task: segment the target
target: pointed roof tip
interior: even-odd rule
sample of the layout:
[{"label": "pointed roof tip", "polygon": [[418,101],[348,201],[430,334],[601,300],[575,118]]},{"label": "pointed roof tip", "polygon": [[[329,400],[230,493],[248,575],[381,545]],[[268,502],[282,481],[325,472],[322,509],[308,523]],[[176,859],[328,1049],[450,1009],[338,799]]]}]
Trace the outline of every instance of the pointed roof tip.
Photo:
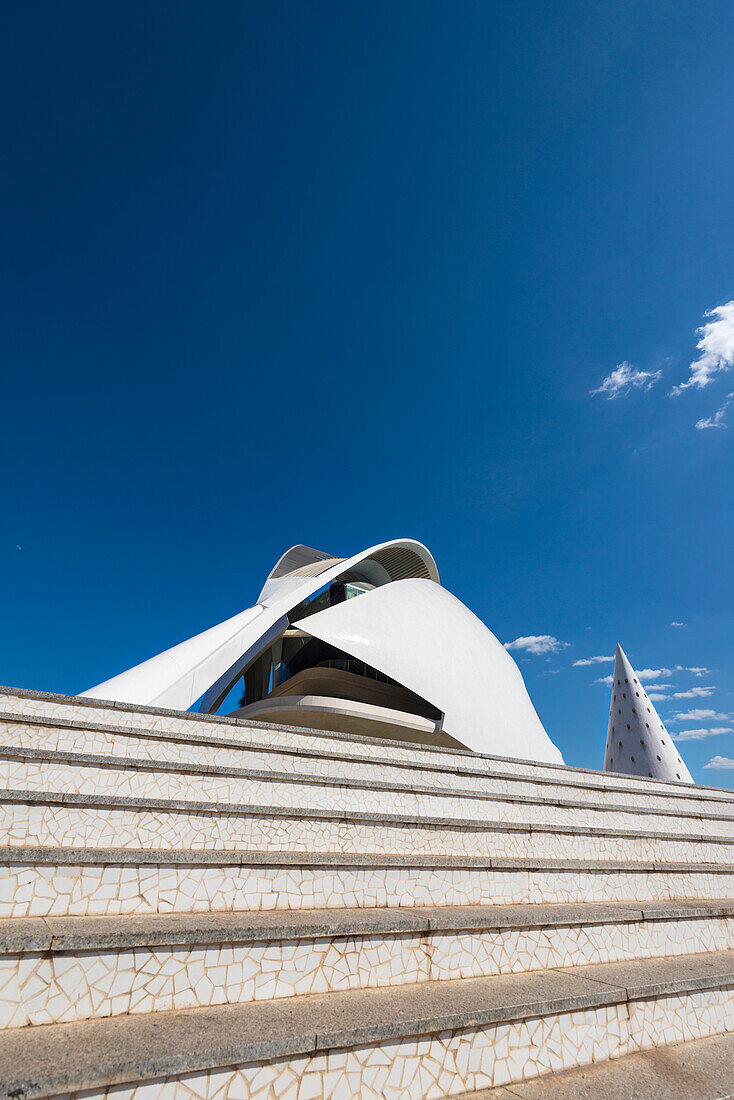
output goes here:
[{"label": "pointed roof tip", "polygon": [[679,750],[670,736],[621,646],[617,643],[614,675],[612,679],[611,700],[603,771],[618,772],[668,781],[695,782],[679,754]]}]

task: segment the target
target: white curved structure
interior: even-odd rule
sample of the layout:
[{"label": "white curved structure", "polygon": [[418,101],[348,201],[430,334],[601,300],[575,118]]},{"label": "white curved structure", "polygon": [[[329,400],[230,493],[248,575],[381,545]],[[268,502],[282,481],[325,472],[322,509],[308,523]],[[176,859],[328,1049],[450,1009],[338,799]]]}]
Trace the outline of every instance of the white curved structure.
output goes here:
[{"label": "white curved structure", "polygon": [[616,651],[604,765],[604,771],[672,781],[694,783],[693,779],[632,666],[618,643]]},{"label": "white curved structure", "polygon": [[498,640],[462,603],[441,587],[435,562],[426,547],[412,540],[394,540],[343,560],[298,544],[285,553],[270,573],[255,606],[82,694],[89,697],[186,710],[200,698],[200,711],[215,712],[240,680],[243,690],[241,705],[233,714],[281,723],[442,744],[458,744],[479,752],[562,764],[561,754],[549,739],[531,703],[518,667]]}]

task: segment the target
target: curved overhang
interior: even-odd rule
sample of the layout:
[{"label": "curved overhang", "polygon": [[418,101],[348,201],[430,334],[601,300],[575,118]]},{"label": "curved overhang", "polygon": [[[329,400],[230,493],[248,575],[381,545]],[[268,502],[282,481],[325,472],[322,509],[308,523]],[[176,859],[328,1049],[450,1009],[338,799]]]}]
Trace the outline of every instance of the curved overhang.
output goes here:
[{"label": "curved overhang", "polygon": [[[427,548],[413,539],[388,540],[343,560],[299,544],[280,557],[266,581],[257,604],[230,619],[81,694],[85,697],[186,710],[201,698],[200,711],[214,712],[245,670],[291,626],[332,645],[397,682],[443,715],[431,736],[449,739],[477,752],[562,764],[561,754],[547,736],[529,698],[518,667],[496,637],[461,602],[440,586],[436,563]],[[293,610],[339,578],[369,581],[374,587],[358,596],[291,622]],[[367,704],[323,702],[303,698],[299,706],[315,715],[341,710],[355,722],[378,721]],[[286,707],[270,698],[262,713]],[[404,715],[405,730],[414,722],[425,725],[417,716]],[[384,729],[396,727],[382,716]]]},{"label": "curved overhang", "polygon": [[376,585],[410,577],[420,577],[440,583],[439,575],[435,560],[424,545],[414,540],[400,539],[381,543],[348,558],[338,558],[302,545],[295,545],[283,555],[269,575],[258,598],[258,603],[265,606],[286,605],[291,599],[291,593],[298,593],[287,606],[289,610],[322,587],[346,573],[359,574]]},{"label": "curved overhang", "polygon": [[419,576],[439,583],[439,575],[434,559],[425,546],[416,540],[398,539],[377,544],[351,557],[341,559],[301,545],[293,547],[281,557],[267,579],[256,605],[136,666],[81,693],[81,697],[186,710],[203,696],[200,711],[214,711],[243,670],[284,629],[288,612],[344,573],[358,573],[378,585],[405,576]]},{"label": "curved overhang", "polygon": [[325,696],[299,694],[266,699],[233,712],[228,716],[328,731],[355,736],[410,741],[450,748],[466,748],[462,743],[444,733],[439,722],[417,715],[366,703]]}]

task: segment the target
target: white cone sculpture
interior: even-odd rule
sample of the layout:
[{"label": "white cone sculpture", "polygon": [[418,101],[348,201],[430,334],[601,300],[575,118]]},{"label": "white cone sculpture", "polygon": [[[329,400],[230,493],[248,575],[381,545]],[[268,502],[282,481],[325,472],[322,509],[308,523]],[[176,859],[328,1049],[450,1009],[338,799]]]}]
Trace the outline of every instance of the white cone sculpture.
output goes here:
[{"label": "white cone sculpture", "polygon": [[617,645],[604,766],[602,770],[664,780],[693,783],[692,777],[622,649]]}]

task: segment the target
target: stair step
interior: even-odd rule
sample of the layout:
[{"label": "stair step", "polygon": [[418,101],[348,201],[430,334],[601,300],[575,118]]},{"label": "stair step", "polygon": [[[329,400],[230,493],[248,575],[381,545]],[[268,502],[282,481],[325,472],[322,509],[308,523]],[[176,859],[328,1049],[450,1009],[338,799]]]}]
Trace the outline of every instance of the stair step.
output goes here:
[{"label": "stair step", "polygon": [[619,905],[512,906],[276,912],[264,914],[174,914],[121,917],[30,918],[0,922],[0,1029],[136,1013],[271,1000],[291,996],[482,977],[643,958],[690,955],[734,949],[734,898],[706,905],[666,903],[643,908]]},{"label": "stair step", "polygon": [[720,1100],[730,1100],[734,1094],[734,1034],[728,1033],[637,1053],[521,1083],[462,1094],[457,1100],[576,1100]]},{"label": "stair step", "polygon": [[0,687],[0,712],[23,720],[37,718],[65,719],[82,730],[97,722],[119,732],[124,728],[198,735],[205,731],[207,735],[228,740],[245,737],[279,750],[295,750],[299,755],[311,751],[327,754],[347,750],[359,758],[374,760],[376,753],[382,763],[398,763],[414,767],[439,765],[454,773],[467,766],[499,774],[523,771],[530,776],[568,783],[569,777],[615,789],[620,785],[637,791],[649,789],[678,798],[687,796],[732,802],[732,792],[720,788],[628,776],[526,760],[483,755],[464,750],[323,731],[247,721],[228,717],[106,703],[69,696],[50,695]]},{"label": "stair step", "polygon": [[31,790],[0,791],[0,841],[14,845],[107,847],[111,844],[155,849],[232,849],[414,855],[442,855],[526,858],[612,859],[636,861],[734,863],[734,838],[582,825],[509,822],[470,818],[457,807],[454,815],[428,816],[415,812],[390,813],[322,807],[284,807],[197,800]]},{"label": "stair step", "polygon": [[[202,763],[204,756],[212,763],[275,777],[278,773],[312,775],[343,782],[360,779],[390,788],[407,789],[436,785],[469,794],[528,794],[535,797],[577,799],[598,804],[602,794],[605,803],[629,796],[653,810],[734,816],[734,792],[730,791],[551,765],[525,762],[443,749],[296,730],[285,727],[261,727],[237,720],[179,714],[176,725],[184,728],[170,730],[7,714],[0,714],[0,738],[8,747],[75,752],[84,747],[101,757],[118,755],[180,763]],[[267,734],[279,735],[287,744],[272,744],[264,740]]]},{"label": "stair step", "polygon": [[108,849],[22,846],[0,848],[0,917],[112,915],[137,913],[375,907],[408,908],[425,906],[605,902],[653,902],[683,899],[705,901],[734,896],[734,864],[685,863],[379,855],[344,855],[307,852]]},{"label": "stair step", "polygon": [[677,959],[647,960],[415,986],[308,996],[261,1003],[167,1012],[9,1030],[0,1035],[0,1097],[29,1099],[89,1090],[89,1096],[102,1096],[113,1085],[128,1085],[114,1096],[129,1097],[137,1083],[149,1082],[145,1096],[196,1095],[254,1098],[298,1089],[299,1097],[346,1096],[425,1099],[440,1092],[448,1096],[619,1055],[657,1045],[723,1032],[734,1008],[734,951]]},{"label": "stair step", "polygon": [[734,802],[730,814],[715,812],[681,811],[669,802],[663,809],[634,802],[611,804],[607,798],[585,801],[551,798],[548,792],[539,788],[532,794],[509,796],[494,792],[473,791],[353,778],[249,770],[243,768],[207,765],[192,761],[184,762],[35,748],[2,746],[0,750],[0,786],[10,790],[44,790],[67,793],[152,797],[287,807],[340,808],[406,815],[465,817],[492,820],[622,827],[666,832],[689,836],[717,836],[734,840]]}]

